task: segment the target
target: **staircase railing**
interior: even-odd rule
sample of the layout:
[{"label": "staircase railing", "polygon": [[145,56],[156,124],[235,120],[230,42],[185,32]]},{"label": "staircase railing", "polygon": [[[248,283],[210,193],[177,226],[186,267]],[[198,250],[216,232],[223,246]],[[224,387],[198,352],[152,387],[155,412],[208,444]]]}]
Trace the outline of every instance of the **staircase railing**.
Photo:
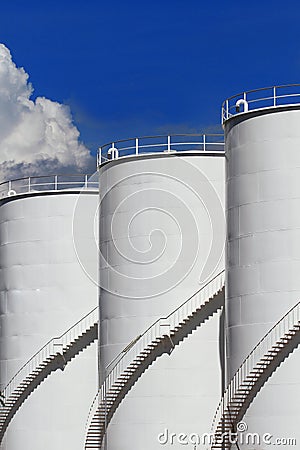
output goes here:
[{"label": "staircase railing", "polygon": [[88,417],[86,421],[85,428],[85,436],[87,436],[87,433],[90,427],[92,421],[96,413],[99,406],[100,390],[99,390],[95,396],[89,410]]},{"label": "staircase railing", "polygon": [[225,281],[225,272],[224,270],[219,273],[171,313],[167,316],[159,319],[155,322],[142,334],[138,336],[119,354],[109,363],[105,370],[105,379],[97,396],[95,397],[93,405],[90,410],[89,416],[87,421],[86,434],[88,430],[99,403],[103,402],[106,398],[106,394],[112,387],[118,378],[140,353],[149,345],[156,340],[165,336],[170,336],[170,332],[178,326],[183,319],[185,319],[223,288]]},{"label": "staircase railing", "polygon": [[214,436],[216,432],[216,429],[226,411],[228,412],[228,406],[242,384],[248,383],[251,388],[251,380],[245,381],[261,359],[267,352],[271,350],[274,345],[282,339],[287,332],[297,325],[300,320],[300,302],[299,302],[289,310],[266,334],[258,343],[251,352],[245,359],[229,383],[217,408],[212,424],[211,431],[211,435]]},{"label": "staircase railing", "polygon": [[9,382],[2,392],[5,402],[24,379],[31,373],[41,364],[51,357],[59,353],[62,354],[67,347],[74,342],[75,339],[85,333],[91,327],[98,322],[98,306],[97,306],[60,336],[54,338],[49,341],[34,355],[24,364]]}]

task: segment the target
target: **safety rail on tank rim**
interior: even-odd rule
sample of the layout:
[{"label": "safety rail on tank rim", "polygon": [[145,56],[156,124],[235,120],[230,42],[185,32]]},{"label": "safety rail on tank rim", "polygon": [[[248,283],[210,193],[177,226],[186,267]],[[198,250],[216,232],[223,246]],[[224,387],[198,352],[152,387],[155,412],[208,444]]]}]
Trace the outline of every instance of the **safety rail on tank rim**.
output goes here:
[{"label": "safety rail on tank rim", "polygon": [[201,153],[206,152],[224,152],[224,138],[223,134],[174,134],[172,135],[144,136],[144,137],[126,139],[108,143],[103,145],[99,148],[99,152],[97,156],[97,167],[111,160],[117,159],[122,157],[135,156],[143,154],[160,154],[182,152],[197,152]]},{"label": "safety rail on tank rim", "polygon": [[287,85],[283,85],[267,87],[248,91],[237,94],[225,100],[222,105],[222,125],[227,120],[233,116],[250,111],[278,107],[300,104],[300,84],[289,84]]},{"label": "safety rail on tank rim", "polygon": [[37,192],[70,190],[98,190],[99,184],[91,175],[74,174],[72,175],[62,175],[40,176],[20,178],[0,183],[0,199],[12,196]]}]

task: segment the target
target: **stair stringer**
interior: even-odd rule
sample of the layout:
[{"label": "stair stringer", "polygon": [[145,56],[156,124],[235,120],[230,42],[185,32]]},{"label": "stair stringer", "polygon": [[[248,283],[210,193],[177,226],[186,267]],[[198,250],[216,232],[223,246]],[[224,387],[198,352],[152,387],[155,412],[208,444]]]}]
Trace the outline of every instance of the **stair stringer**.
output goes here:
[{"label": "stair stringer", "polygon": [[[226,450],[231,448],[233,444],[229,441],[230,433],[236,433],[237,424],[241,421],[252,402],[268,380],[284,361],[300,345],[300,326],[299,309],[300,303],[297,303],[278,323],[271,328],[242,364],[229,384],[214,416],[211,434],[213,441],[210,448]],[[270,335],[289,315],[293,316],[294,312],[298,313],[297,319],[293,325],[290,324],[289,327],[260,358],[238,385],[236,382],[234,387],[233,381],[246,362],[251,355]],[[220,416],[217,421],[218,412]]]},{"label": "stair stringer", "polygon": [[259,379],[255,384],[251,391],[251,395],[248,396],[243,406],[240,410],[237,416],[237,423],[241,420],[247,411],[249,407],[259,392],[263,387],[268,380],[273,374],[281,365],[295,350],[299,346],[300,342],[300,331],[295,336],[282,350],[276,359],[272,362]]},{"label": "stair stringer", "polygon": [[[61,351],[53,354],[46,358],[29,373],[5,399],[5,404],[0,409],[0,444],[11,421],[18,410],[35,389],[53,372],[59,369],[63,370],[68,363],[82,351],[98,339],[98,322],[96,321],[79,335],[69,342],[69,344],[62,347]],[[90,314],[99,309],[96,307]],[[3,391],[5,394],[7,387]],[[89,316],[85,316],[84,319]],[[9,386],[11,382],[7,385]]]},{"label": "stair stringer", "polygon": [[146,346],[132,361],[124,371],[121,371],[119,376],[109,389],[105,389],[105,382],[94,401],[90,411],[87,427],[85,450],[92,449],[100,449],[103,443],[103,439],[105,435],[107,427],[118,407],[141,376],[153,363],[158,358],[165,353],[171,353],[174,347],[176,346],[221,308],[224,304],[224,297],[225,293],[223,272],[220,273],[222,280],[219,286],[215,291],[203,304],[181,320],[179,325],[166,334],[159,336]]}]

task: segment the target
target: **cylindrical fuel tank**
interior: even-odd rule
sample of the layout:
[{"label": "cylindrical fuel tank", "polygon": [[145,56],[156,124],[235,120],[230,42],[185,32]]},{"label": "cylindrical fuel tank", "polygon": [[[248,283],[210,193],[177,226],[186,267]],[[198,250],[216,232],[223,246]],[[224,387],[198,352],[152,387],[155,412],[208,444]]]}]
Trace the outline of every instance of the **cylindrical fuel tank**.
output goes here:
[{"label": "cylindrical fuel tank", "polygon": [[[225,121],[225,143],[227,167],[227,174],[226,178],[228,238],[226,300],[227,358],[227,380],[229,381],[250,352],[261,339],[300,299],[300,126],[300,105],[290,105],[255,109],[237,114]],[[273,436],[271,442],[274,448],[278,448],[275,438],[297,438],[300,443],[299,427],[300,413],[298,405],[300,396],[300,384],[298,375],[300,362],[300,353],[297,349],[284,362],[267,382],[253,401],[244,418],[249,431],[260,434],[261,440],[264,433],[269,433]],[[262,441],[255,448],[269,448]]]},{"label": "cylindrical fuel tank", "polygon": [[[97,211],[98,199],[98,188],[82,190],[79,186],[65,189],[57,186],[44,189],[38,184],[43,182],[36,180],[37,189],[27,183],[27,188],[23,193],[12,187],[11,182],[8,190],[2,184],[3,189],[0,204],[0,368],[1,391],[5,388],[10,381],[27,362],[34,355],[51,339],[60,336],[97,306],[97,283],[93,283],[84,269],[85,262],[80,261],[75,247],[94,239],[94,234],[89,230]],[[82,450],[85,436],[85,425],[91,401],[97,390],[97,346],[95,338],[94,342],[81,352],[76,351],[72,360],[51,373],[39,383],[34,391],[29,393],[12,418],[5,433],[1,446],[2,450],[49,450],[55,448],[59,450],[73,449]],[[80,207],[76,214],[87,219],[80,224],[80,233],[76,232],[75,211]],[[97,252],[92,252],[85,257],[97,267]],[[78,334],[83,333],[85,322],[77,330]],[[31,371],[35,370],[33,361]],[[74,333],[73,340],[78,337]]]},{"label": "cylindrical fuel tank", "polygon": [[[141,154],[115,159],[100,166],[101,191],[100,196],[100,354],[101,381],[105,380],[107,366],[127,345],[141,334],[157,320],[168,315],[224,268],[224,239],[225,233],[224,210],[224,152],[185,152]],[[156,450],[170,445],[177,450],[182,447],[178,434],[209,433],[215,406],[221,396],[221,371],[219,355],[220,311],[203,325],[195,330],[169,354],[162,355],[141,375],[130,391],[122,400],[108,427],[105,445],[108,450]]]}]

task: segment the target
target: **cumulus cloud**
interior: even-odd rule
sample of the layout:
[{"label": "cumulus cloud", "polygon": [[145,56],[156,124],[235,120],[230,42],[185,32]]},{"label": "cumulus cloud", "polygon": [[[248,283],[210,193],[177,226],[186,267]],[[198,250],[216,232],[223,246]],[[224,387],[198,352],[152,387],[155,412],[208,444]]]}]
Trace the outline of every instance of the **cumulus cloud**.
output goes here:
[{"label": "cumulus cloud", "polygon": [[0,181],[23,176],[36,175],[46,175],[56,173],[82,173],[94,170],[95,162],[89,151],[79,140],[79,132],[72,122],[70,109],[66,106],[42,97],[31,100],[33,89],[32,85],[28,82],[28,75],[23,68],[18,68],[12,59],[9,49],[4,45],[0,43]]}]

